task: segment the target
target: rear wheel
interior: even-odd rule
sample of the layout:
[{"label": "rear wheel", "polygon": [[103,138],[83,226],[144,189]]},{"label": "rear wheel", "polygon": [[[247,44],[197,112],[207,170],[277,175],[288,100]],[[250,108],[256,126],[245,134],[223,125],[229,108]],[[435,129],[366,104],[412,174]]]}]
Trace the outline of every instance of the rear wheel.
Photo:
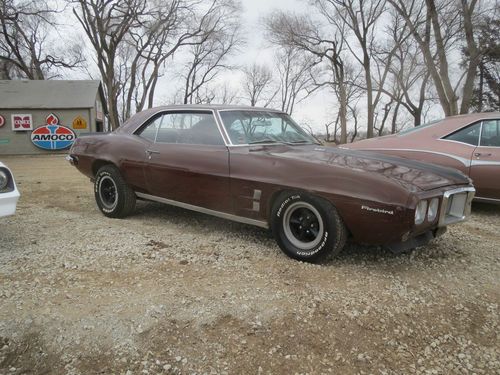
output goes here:
[{"label": "rear wheel", "polygon": [[121,175],[118,169],[112,165],[105,165],[99,169],[96,175],[94,186],[95,199],[98,206],[102,213],[106,216],[114,218],[121,218],[127,216],[134,210],[136,202],[136,197],[134,192],[127,184]]},{"label": "rear wheel", "polygon": [[327,200],[310,194],[302,193],[283,192],[275,201],[272,211],[272,230],[278,244],[284,253],[295,259],[311,262],[318,261],[338,254],[344,247],[347,235],[347,231],[341,218],[334,206]]}]

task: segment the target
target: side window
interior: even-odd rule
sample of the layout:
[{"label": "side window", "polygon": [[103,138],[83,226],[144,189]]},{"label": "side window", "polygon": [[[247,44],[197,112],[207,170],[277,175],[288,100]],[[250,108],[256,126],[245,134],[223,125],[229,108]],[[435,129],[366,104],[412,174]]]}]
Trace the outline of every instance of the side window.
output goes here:
[{"label": "side window", "polygon": [[223,145],[224,143],[212,113],[210,112],[180,112],[178,113],[168,113],[161,116],[156,142],[161,143],[195,144],[206,145]]},{"label": "side window", "polygon": [[488,120],[483,122],[483,126],[481,136],[481,140],[480,145],[490,147],[500,147],[500,120]]},{"label": "side window", "polygon": [[457,131],[451,134],[444,138],[444,139],[456,141],[472,145],[477,146],[479,142],[479,136],[481,128],[481,123],[479,122]]},{"label": "side window", "polygon": [[154,142],[156,136],[157,130],[161,122],[162,116],[160,116],[154,119],[139,132],[137,134],[142,137]]}]

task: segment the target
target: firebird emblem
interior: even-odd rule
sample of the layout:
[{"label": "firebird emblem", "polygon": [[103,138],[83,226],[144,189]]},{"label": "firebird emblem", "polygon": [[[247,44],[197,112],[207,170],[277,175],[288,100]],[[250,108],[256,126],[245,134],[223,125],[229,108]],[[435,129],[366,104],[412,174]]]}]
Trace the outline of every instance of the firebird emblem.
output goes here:
[{"label": "firebird emblem", "polygon": [[367,206],[363,205],[362,204],[361,209],[364,210],[372,212],[385,214],[394,215],[394,211],[392,210],[387,210],[378,208],[374,208]]}]

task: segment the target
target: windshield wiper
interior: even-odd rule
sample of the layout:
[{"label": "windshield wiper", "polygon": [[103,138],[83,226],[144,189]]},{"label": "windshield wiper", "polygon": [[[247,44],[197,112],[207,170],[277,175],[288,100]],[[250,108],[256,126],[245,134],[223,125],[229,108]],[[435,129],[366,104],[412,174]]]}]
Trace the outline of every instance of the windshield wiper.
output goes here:
[{"label": "windshield wiper", "polygon": [[248,142],[249,145],[256,144],[264,144],[269,143],[276,144],[276,143],[288,145],[305,144],[314,144],[316,143],[306,140],[287,141],[281,140],[277,140],[271,139],[265,138],[267,139],[262,139]]},{"label": "windshield wiper", "polygon": [[271,139],[267,139],[268,138],[264,139],[256,140],[248,142],[248,144],[257,144],[274,143],[285,143],[283,142]]},{"label": "windshield wiper", "polygon": [[293,144],[302,144],[309,143],[307,144],[313,143],[313,142],[306,140],[297,140],[293,141],[290,141],[286,143]]}]

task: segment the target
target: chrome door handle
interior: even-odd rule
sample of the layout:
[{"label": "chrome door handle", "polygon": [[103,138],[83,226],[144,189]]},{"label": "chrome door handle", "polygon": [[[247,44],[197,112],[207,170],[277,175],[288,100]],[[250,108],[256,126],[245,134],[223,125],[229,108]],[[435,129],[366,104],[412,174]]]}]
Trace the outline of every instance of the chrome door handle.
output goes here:
[{"label": "chrome door handle", "polygon": [[490,156],[493,154],[489,153],[474,153],[475,158],[476,157],[485,156]]},{"label": "chrome door handle", "polygon": [[152,154],[160,154],[160,152],[158,151],[150,150],[146,150],[145,152],[147,156],[148,160],[151,160],[152,156]]}]

